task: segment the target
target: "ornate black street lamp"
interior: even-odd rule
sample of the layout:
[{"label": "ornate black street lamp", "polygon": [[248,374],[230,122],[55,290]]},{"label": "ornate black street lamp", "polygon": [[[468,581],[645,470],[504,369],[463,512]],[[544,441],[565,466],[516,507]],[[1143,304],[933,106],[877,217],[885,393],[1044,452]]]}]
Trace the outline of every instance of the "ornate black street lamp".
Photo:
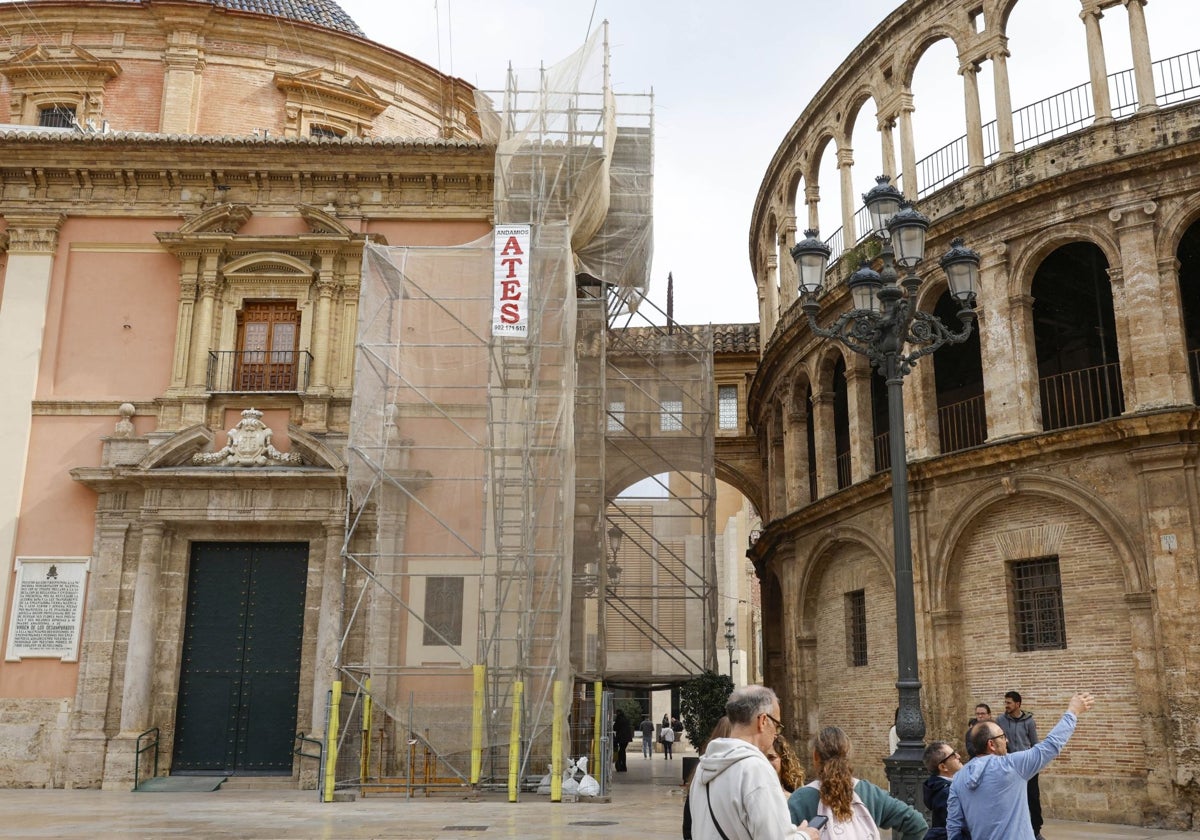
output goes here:
[{"label": "ornate black street lamp", "polygon": [[917,803],[921,782],[927,774],[922,764],[925,725],[921,709],[917,656],[916,629],[902,382],[917,360],[948,344],[960,344],[970,336],[975,318],[974,308],[978,285],[980,256],[956,238],[949,252],[939,260],[948,280],[951,295],[959,304],[960,331],[952,331],[934,315],[916,309],[916,293],[922,281],[915,271],[923,259],[929,219],[914,209],[884,175],[879,177],[875,186],[863,198],[870,215],[873,235],[882,240],[882,271],[876,272],[865,262],[847,279],[853,308],[839,316],[828,329],[819,326],[816,317],[820,309],[817,296],[824,284],[831,249],[817,238],[817,230],[809,230],[791,252],[798,268],[802,305],[810,330],[816,335],[836,340],[854,352],[866,356],[887,382],[888,421],[892,490],[899,707],[896,725],[899,742],[896,752],[885,760],[892,793],[910,804]]},{"label": "ornate black street lamp", "polygon": [[622,541],[623,533],[620,527],[614,524],[607,531],[609,549],[611,558],[607,565],[607,586],[610,590],[615,588],[619,585],[622,569],[618,562],[618,556]]},{"label": "ornate black street lamp", "polygon": [[724,636],[727,648],[729,660],[729,676],[732,681],[734,676],[733,667],[735,663],[734,654],[736,647],[736,636],[734,632],[735,623],[732,617],[729,617],[724,624],[726,629]]}]

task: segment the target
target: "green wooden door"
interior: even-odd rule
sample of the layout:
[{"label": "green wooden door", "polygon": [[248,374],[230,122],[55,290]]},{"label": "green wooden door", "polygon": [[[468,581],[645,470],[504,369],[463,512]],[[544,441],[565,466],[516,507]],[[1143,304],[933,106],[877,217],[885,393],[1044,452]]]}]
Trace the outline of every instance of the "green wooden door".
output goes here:
[{"label": "green wooden door", "polygon": [[308,551],[306,543],[195,543],[192,552],[172,773],[291,774],[296,725]]}]

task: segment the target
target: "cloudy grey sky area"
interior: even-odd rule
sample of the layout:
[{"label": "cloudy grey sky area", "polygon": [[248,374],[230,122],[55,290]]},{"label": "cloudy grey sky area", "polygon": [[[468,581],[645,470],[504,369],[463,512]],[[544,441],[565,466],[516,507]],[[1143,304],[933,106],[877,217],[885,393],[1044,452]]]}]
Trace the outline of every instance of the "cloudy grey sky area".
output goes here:
[{"label": "cloudy grey sky area", "polygon": [[[520,69],[552,64],[572,52],[603,19],[610,22],[611,76],[617,93],[655,93],[655,244],[650,297],[665,309],[667,273],[675,275],[675,318],[686,323],[757,321],[756,291],[747,256],[750,215],[765,169],[787,130],[828,76],[881,20],[900,5],[896,0],[857,0],[841,3],[769,0],[512,0],[501,5],[489,0],[415,0],[393,5],[370,0],[340,0],[369,37],[488,90],[501,89],[508,64]],[[1080,0],[1019,0],[1008,22],[1012,103],[1018,108],[1089,80]],[[923,54],[914,79],[914,124],[918,159],[964,134],[963,89],[955,47],[943,40]],[[1146,15],[1154,60],[1194,50],[1197,0],[1148,0]],[[873,104],[868,103],[853,138],[856,192],[868,190],[881,164]],[[1132,67],[1126,11],[1118,7],[1106,11],[1101,22],[1109,73]],[[827,150],[821,169],[821,229],[826,236],[841,224],[834,154]],[[984,122],[994,118],[990,66],[979,75]]]}]

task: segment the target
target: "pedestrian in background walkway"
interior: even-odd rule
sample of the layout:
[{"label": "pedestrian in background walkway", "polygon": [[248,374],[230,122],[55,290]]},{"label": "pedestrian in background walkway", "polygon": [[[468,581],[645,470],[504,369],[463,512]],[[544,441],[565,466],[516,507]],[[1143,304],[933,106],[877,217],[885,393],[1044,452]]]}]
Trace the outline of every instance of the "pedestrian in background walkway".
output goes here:
[{"label": "pedestrian in background walkway", "polygon": [[653,750],[654,731],[655,727],[648,714],[645,715],[639,727],[642,737],[642,742],[643,758],[652,758]]}]

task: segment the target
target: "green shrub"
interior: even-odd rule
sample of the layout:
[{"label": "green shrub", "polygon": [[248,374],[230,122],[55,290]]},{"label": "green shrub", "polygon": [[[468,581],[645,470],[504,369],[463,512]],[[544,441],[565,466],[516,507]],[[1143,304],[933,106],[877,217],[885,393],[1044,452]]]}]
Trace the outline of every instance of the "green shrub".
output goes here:
[{"label": "green shrub", "polygon": [[729,676],[707,671],[683,684],[680,689],[680,717],[688,739],[698,752],[702,752],[711,732],[725,712],[726,702],[734,687]]}]

